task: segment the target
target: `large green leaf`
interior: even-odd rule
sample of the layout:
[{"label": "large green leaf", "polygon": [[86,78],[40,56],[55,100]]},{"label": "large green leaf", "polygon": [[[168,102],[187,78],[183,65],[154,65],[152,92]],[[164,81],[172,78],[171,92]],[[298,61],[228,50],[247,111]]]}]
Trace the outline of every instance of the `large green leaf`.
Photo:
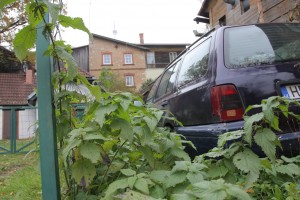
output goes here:
[{"label": "large green leaf", "polygon": [[14,50],[17,57],[21,61],[25,59],[27,55],[29,49],[30,49],[35,46],[34,45],[36,41],[36,39],[37,33],[35,28],[30,25],[28,25],[22,29],[17,33],[13,42],[14,46]]},{"label": "large green leaf", "polygon": [[153,132],[156,127],[158,122],[157,119],[156,119],[152,117],[151,118],[148,116],[146,116],[143,118],[150,129],[151,132]]},{"label": "large green leaf", "polygon": [[204,171],[203,173],[199,172],[190,172],[187,174],[187,178],[190,182],[192,184],[203,181],[205,176],[204,175]]},{"label": "large green leaf", "polygon": [[224,145],[225,145],[227,141],[235,140],[240,138],[244,135],[244,131],[242,130],[235,130],[237,131],[229,132],[225,133],[220,135],[218,139],[218,147],[224,147]]},{"label": "large green leaf", "polygon": [[93,163],[96,163],[101,160],[100,149],[100,147],[93,143],[86,143],[80,146],[80,154],[84,157],[88,159]]},{"label": "large green leaf", "polygon": [[239,187],[235,185],[227,183],[225,183],[223,179],[217,179],[219,180],[206,181],[200,182],[192,185],[192,190],[191,190],[194,195],[201,199],[217,200],[230,199],[234,199],[229,197],[234,197],[241,200],[251,200],[251,198],[244,190]]},{"label": "large green leaf", "polygon": [[52,22],[54,25],[58,19],[58,16],[60,11],[62,7],[61,5],[57,4],[51,3],[47,0],[43,0],[43,2],[47,5],[49,13],[50,13]]},{"label": "large green leaf", "polygon": [[108,105],[100,107],[95,113],[95,120],[100,126],[101,128],[105,122],[105,116],[108,115],[114,111],[118,108],[118,106],[114,104],[108,104]]},{"label": "large green leaf", "polygon": [[120,189],[124,189],[130,186],[128,184],[128,179],[126,178],[124,179],[119,179],[115,181],[110,184],[105,192],[105,197],[103,199],[107,200],[114,199],[116,198],[113,198],[113,194],[119,190]]},{"label": "large green leaf", "polygon": [[186,177],[187,173],[183,171],[179,172],[178,172],[170,174],[170,175],[164,182],[164,183],[167,188],[176,186],[178,184],[182,183],[186,181]]},{"label": "large green leaf", "polygon": [[296,175],[299,176],[300,174],[300,167],[297,165],[293,163],[290,163],[286,165],[281,165],[277,167],[276,166],[276,171],[280,172],[278,173],[286,174],[292,177],[294,176],[292,175]]},{"label": "large green leaf", "polygon": [[66,160],[68,155],[69,155],[69,152],[74,148],[80,145],[81,144],[81,140],[75,139],[71,140],[69,143],[68,141],[68,145],[64,148],[62,153],[64,160]]},{"label": "large green leaf", "polygon": [[250,150],[249,149],[245,149],[245,150],[236,154],[233,158],[233,162],[236,167],[242,171],[247,173],[248,172],[260,173],[259,172],[260,168],[261,170],[260,160],[258,156]]},{"label": "large green leaf", "polygon": [[162,170],[155,170],[157,171],[152,171],[149,176],[154,182],[160,183],[160,184],[164,182],[167,177],[170,176],[171,172],[170,171]]},{"label": "large green leaf", "polygon": [[193,195],[189,194],[172,194],[170,200],[196,200],[196,199]]},{"label": "large green leaf", "polygon": [[149,189],[147,180],[143,178],[138,178],[135,183],[134,186],[137,190],[145,194],[149,194]]},{"label": "large green leaf", "polygon": [[186,161],[175,161],[175,166],[173,167],[171,172],[173,173],[179,171],[188,171],[188,166],[192,164],[191,163]]},{"label": "large green leaf", "polygon": [[254,136],[254,140],[256,143],[256,144],[260,146],[265,154],[273,161],[275,161],[276,157],[276,147],[275,143],[276,137],[275,133],[270,129],[269,128],[265,128],[263,129],[259,129]]},{"label": "large green leaf", "polygon": [[125,120],[121,119],[115,119],[111,124],[111,128],[116,130],[120,129],[121,133],[120,131],[120,137],[131,142],[133,139],[133,129],[130,123]]},{"label": "large green leaf", "polygon": [[[118,195],[115,196],[117,197],[112,199],[116,200],[114,199],[118,200],[116,199],[125,200],[157,200],[152,197],[135,191],[129,190],[124,193],[122,193]],[[106,200],[111,200],[109,199],[103,199]]]},{"label": "large green leaf", "polygon": [[244,136],[245,141],[249,143],[251,146],[252,142],[252,136],[253,128],[253,124],[262,120],[264,116],[264,114],[262,113],[258,113],[249,117],[245,118],[244,131],[245,129],[245,138]]},{"label": "large green leaf", "polygon": [[228,184],[225,185],[229,187],[226,188],[227,195],[228,193],[231,197],[235,197],[236,199],[245,200],[252,200],[252,198],[242,189],[236,185]]},{"label": "large green leaf", "polygon": [[81,18],[75,17],[77,18],[72,18],[68,16],[60,15],[59,14],[58,18],[61,25],[67,28],[70,27],[74,29],[82,30],[83,31],[89,34],[91,33],[89,31],[84,24],[83,20]]},{"label": "large green leaf", "polygon": [[84,177],[87,184],[89,184],[92,180],[93,178],[96,174],[96,169],[94,165],[87,159],[80,159],[79,161],[78,159],[72,167],[72,175],[77,183],[79,184],[81,181],[83,177]]},{"label": "large green leaf", "polygon": [[0,9],[1,9],[8,5],[17,1],[18,0],[1,0],[0,3]]},{"label": "large green leaf", "polygon": [[119,170],[122,171],[120,172],[126,176],[132,176],[136,175],[136,172],[134,170],[130,169],[123,169]]}]

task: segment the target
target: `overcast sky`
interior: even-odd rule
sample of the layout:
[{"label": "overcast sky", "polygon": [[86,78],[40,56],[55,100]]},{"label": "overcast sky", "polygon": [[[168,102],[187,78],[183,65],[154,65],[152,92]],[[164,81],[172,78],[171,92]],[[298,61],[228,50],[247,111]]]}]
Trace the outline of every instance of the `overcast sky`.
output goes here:
[{"label": "overcast sky", "polygon": [[[67,11],[69,16],[82,18],[89,29],[93,33],[132,43],[139,43],[139,33],[144,33],[144,43],[193,43],[197,38],[193,35],[193,30],[201,31],[203,29],[203,25],[197,24],[192,20],[196,17],[201,5],[201,0],[66,0],[63,2],[67,3]],[[65,40],[74,47],[80,46],[88,44],[88,39],[86,34],[68,29],[63,34],[63,39]],[[113,33],[114,29],[118,32],[115,36]]]}]

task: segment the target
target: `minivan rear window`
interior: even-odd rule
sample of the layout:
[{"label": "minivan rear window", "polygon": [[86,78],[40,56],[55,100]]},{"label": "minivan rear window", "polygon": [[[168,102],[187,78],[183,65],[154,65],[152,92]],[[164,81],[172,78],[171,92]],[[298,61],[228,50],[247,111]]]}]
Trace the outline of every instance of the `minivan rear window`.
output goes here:
[{"label": "minivan rear window", "polygon": [[256,66],[288,62],[291,61],[300,60],[300,24],[259,24],[255,25],[226,28],[224,34],[224,60],[226,67],[231,68],[251,67]]}]

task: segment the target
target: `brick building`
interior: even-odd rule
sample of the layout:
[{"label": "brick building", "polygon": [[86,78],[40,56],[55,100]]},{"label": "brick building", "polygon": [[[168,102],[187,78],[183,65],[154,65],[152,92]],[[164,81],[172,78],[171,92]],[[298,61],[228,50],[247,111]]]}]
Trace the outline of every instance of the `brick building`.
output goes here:
[{"label": "brick building", "polygon": [[89,70],[90,74],[98,78],[100,73],[104,68],[108,68],[114,72],[120,79],[124,79],[125,85],[129,87],[139,88],[145,80],[146,61],[145,52],[149,50],[148,48],[118,40],[94,34],[93,33],[93,38],[90,42],[89,47]]},{"label": "brick building", "polygon": [[300,9],[300,0],[204,0],[202,5],[198,13],[198,15],[194,20],[198,23],[205,23],[210,25],[210,27],[214,27],[217,25],[232,25],[251,24],[256,23],[279,22],[284,22],[297,21],[297,19],[293,19],[299,17],[299,9],[297,13],[295,10],[298,6]]},{"label": "brick building", "polygon": [[[120,80],[124,80],[124,82],[127,87],[131,87],[137,90],[141,87],[142,83],[149,79],[153,80],[159,76],[164,69],[179,53],[185,49],[188,44],[145,44],[143,34],[140,34],[140,44],[135,44],[126,42],[103,36],[94,34],[93,37],[88,46],[88,61],[83,62],[88,64],[87,68],[91,75],[98,77],[101,72],[104,68],[108,68],[114,72],[118,76]],[[86,55],[86,46],[82,46],[82,55],[80,54],[80,48],[75,49],[76,55],[80,62],[82,56]]]}]

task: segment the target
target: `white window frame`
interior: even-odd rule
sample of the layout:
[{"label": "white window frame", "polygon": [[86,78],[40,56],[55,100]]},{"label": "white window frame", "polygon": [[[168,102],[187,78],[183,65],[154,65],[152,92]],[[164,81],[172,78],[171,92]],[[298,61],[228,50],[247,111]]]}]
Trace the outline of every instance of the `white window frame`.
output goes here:
[{"label": "white window frame", "polygon": [[103,61],[103,65],[111,65],[112,63],[112,55],[109,53],[103,53],[102,56]]},{"label": "white window frame", "polygon": [[147,52],[147,64],[155,64],[155,53],[153,52]]},{"label": "white window frame", "polygon": [[125,78],[125,85],[129,87],[135,86],[134,83],[134,76],[132,75],[126,75]]},{"label": "white window frame", "polygon": [[124,64],[133,64],[133,57],[131,53],[125,53],[124,56]]},{"label": "white window frame", "polygon": [[169,52],[169,57],[171,63],[177,56],[177,52]]}]

